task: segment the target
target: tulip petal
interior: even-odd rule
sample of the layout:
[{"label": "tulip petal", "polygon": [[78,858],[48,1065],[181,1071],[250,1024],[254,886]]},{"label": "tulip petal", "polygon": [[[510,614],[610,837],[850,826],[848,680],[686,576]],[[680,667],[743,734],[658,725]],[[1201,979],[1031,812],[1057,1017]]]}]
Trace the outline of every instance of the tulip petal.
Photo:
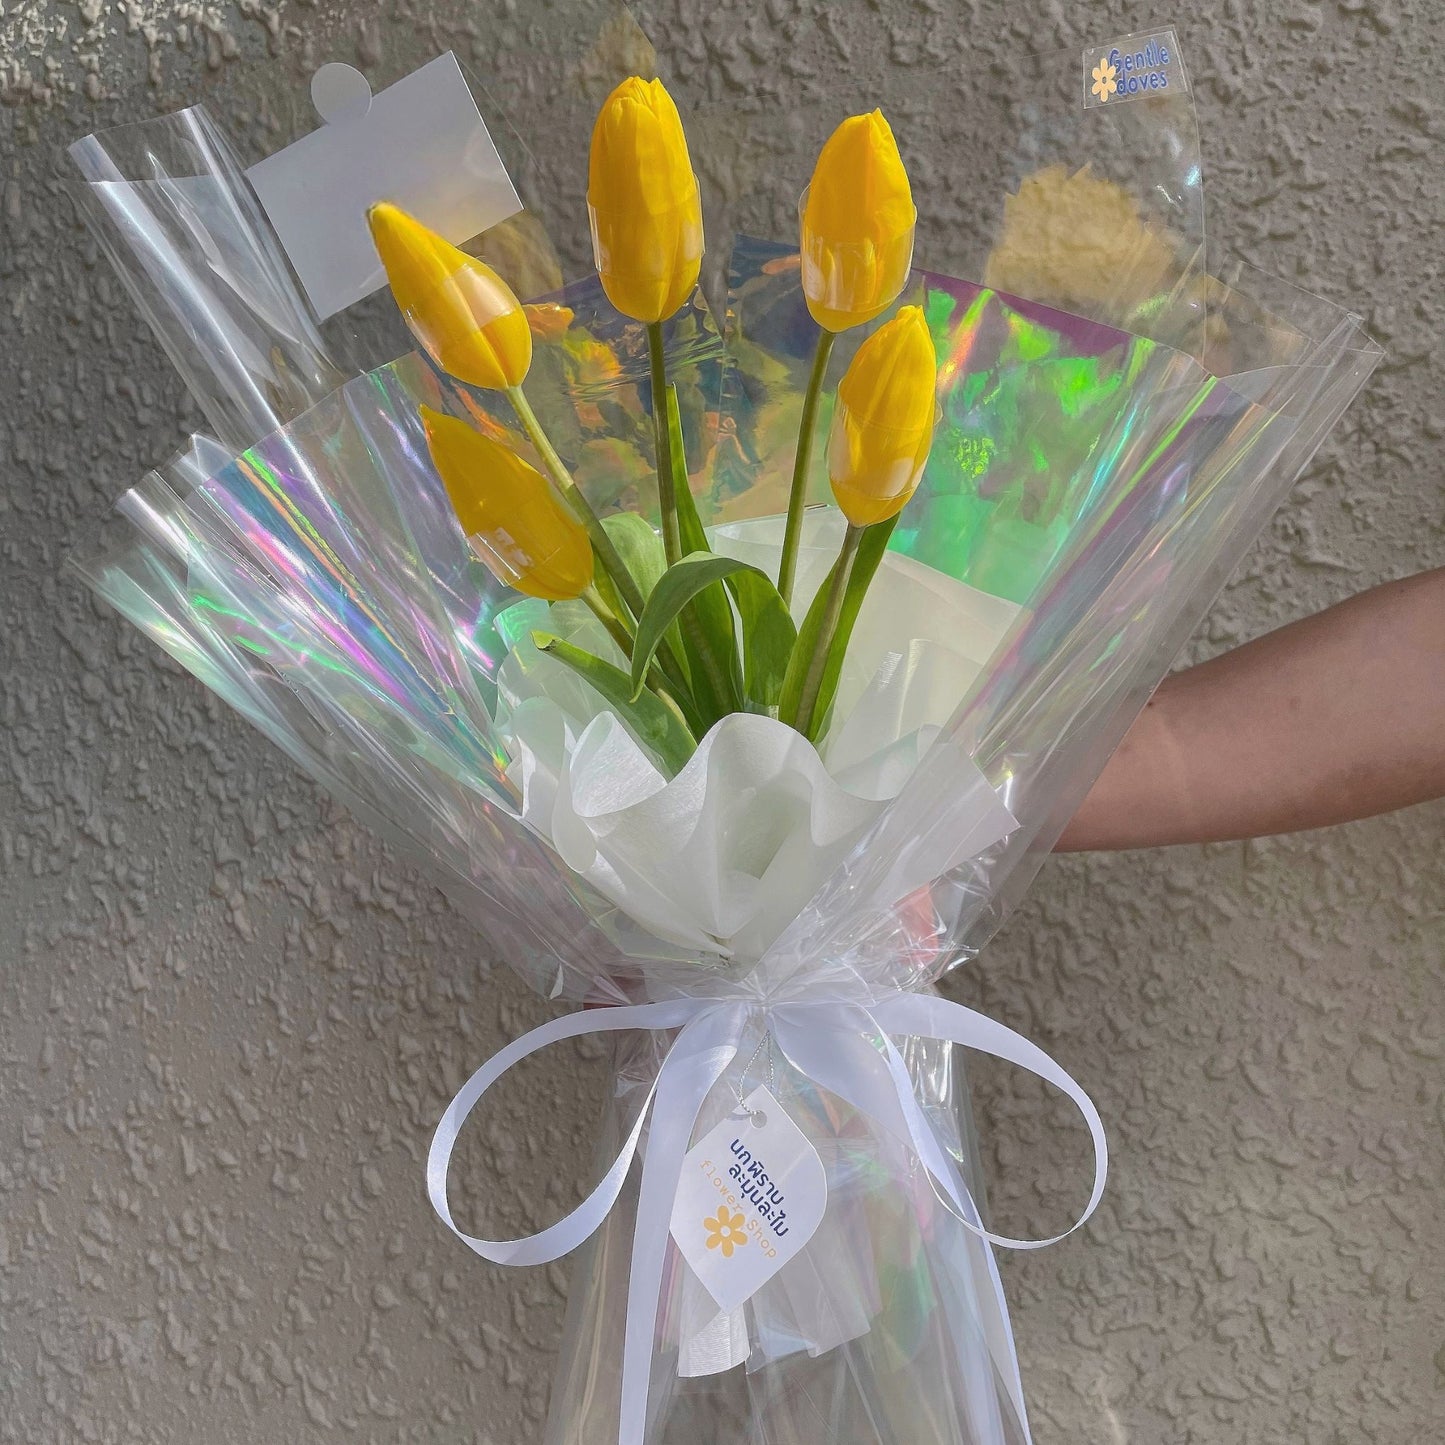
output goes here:
[{"label": "tulip petal", "polygon": [[811,314],[822,328],[836,332],[864,323],[881,314],[901,293],[910,271],[916,215],[909,182],[890,127],[879,110],[842,121],[821,150],[801,208],[800,245],[803,287]]},{"label": "tulip petal", "polygon": [[595,123],[589,160],[588,201],[596,266],[607,297],[620,312],[646,324],[663,320],[681,307],[696,288],[703,249],[701,206],[681,119],[668,92],[659,80],[646,81],[633,77],[622,82],[606,100]]},{"label": "tulip petal", "polygon": [[421,413],[433,462],[445,486],[463,532],[478,557],[501,583],[525,594],[554,602],[578,597],[593,580],[594,558],[587,532],[557,496],[545,478],[517,453],[481,434],[465,422],[423,406]]},{"label": "tulip petal", "polygon": [[936,417],[936,356],[932,337],[920,307],[905,307],[860,346],[839,385],[829,445],[829,474],[836,502],[853,526],[870,526],[898,513],[914,493],[929,453]]},{"label": "tulip petal", "polygon": [[499,390],[520,385],[531,365],[532,337],[527,315],[510,287],[492,267],[459,249],[391,203],[379,203],[367,215],[373,239],[399,309],[416,340],[442,370],[470,385]]}]

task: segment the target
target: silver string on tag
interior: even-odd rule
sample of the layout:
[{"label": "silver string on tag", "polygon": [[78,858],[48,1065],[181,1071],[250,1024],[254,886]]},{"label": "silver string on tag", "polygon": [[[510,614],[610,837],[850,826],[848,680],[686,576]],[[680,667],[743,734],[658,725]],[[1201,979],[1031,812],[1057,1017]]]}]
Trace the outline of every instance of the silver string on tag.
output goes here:
[{"label": "silver string on tag", "polygon": [[765,1045],[767,1049],[767,1087],[769,1094],[775,1094],[775,1064],[772,1046],[771,1029],[764,1029],[756,1047],[733,1087],[739,1110],[748,1116],[753,1126],[760,1128],[767,1124],[766,1111],[752,1109],[746,1101],[744,1086]]}]

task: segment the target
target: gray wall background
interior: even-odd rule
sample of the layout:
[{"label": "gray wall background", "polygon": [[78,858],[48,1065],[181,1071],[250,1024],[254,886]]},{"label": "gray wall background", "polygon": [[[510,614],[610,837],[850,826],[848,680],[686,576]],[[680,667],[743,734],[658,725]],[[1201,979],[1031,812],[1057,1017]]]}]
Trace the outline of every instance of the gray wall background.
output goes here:
[{"label": "gray wall background", "polygon": [[[567,1282],[563,1267],[507,1273],[482,1265],[446,1236],[422,1197],[421,1166],[432,1123],[468,1069],[545,1014],[433,893],[205,693],[57,573],[75,532],[197,424],[179,384],[72,220],[53,177],[59,146],[87,131],[201,98],[256,147],[275,143],[271,103],[332,57],[400,71],[451,45],[509,81],[538,151],[547,149],[549,62],[528,51],[566,33],[587,6],[508,1],[14,0],[0,6],[0,589],[0,1441],[460,1441],[510,1445],[538,1440]],[[1412,1442],[1439,1437],[1445,1375],[1443,812],[1438,805],[1313,836],[1053,862],[1005,933],[951,990],[1040,1041],[1092,1090],[1110,1124],[1115,1173],[1098,1220],[1064,1247],[1003,1260],[1038,1442]],[[1429,0],[1233,0],[1181,8],[1175,18],[1196,78],[1210,196],[1248,258],[1363,311],[1391,355],[1230,584],[1191,648],[1204,656],[1387,578],[1443,562],[1441,431],[1443,9]],[[1152,6],[992,0],[659,0],[641,12],[685,103],[773,96],[782,76],[810,87],[847,55],[901,78],[921,56],[957,56],[958,86],[1008,87],[1011,48],[1074,45],[1171,17]],[[582,1053],[539,1066],[476,1131],[460,1173],[479,1227],[518,1228],[556,1217],[582,1181],[603,1066]],[[1082,1147],[1066,1106],[983,1068],[976,1086],[996,1218],[1012,1232],[1050,1230],[1081,1198]],[[966,157],[932,153],[916,138],[934,184],[967,185]],[[804,175],[819,137],[780,128],[783,167]]]}]

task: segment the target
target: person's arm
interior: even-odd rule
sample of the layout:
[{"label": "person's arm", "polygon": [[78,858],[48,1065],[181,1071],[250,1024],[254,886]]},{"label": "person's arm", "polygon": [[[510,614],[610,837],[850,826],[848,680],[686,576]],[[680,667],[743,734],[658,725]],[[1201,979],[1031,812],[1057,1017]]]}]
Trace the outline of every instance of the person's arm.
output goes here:
[{"label": "person's arm", "polygon": [[1333,825],[1445,796],[1445,568],[1382,586],[1166,679],[1122,742],[1060,841],[1060,850],[1122,849],[1245,838]]}]

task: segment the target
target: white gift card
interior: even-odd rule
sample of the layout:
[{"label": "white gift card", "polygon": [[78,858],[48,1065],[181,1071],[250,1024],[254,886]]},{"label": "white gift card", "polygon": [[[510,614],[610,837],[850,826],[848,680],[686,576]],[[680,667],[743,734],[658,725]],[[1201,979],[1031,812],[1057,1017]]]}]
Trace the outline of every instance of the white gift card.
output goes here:
[{"label": "white gift card", "polygon": [[385,280],[367,226],[367,211],[379,201],[391,201],[454,244],[460,244],[523,209],[454,55],[448,51],[375,96],[361,73],[337,62],[321,66],[312,81],[312,99],[324,122],[322,127],[249,169],[248,176],[320,320],[324,320],[378,290]]},{"label": "white gift card", "polygon": [[671,1232],[678,1248],[722,1311],[736,1310],[801,1250],[822,1221],[827,1199],[826,1174],[817,1152],[768,1089],[759,1086],[740,1108],[706,1134],[686,1155],[671,1221]]}]

